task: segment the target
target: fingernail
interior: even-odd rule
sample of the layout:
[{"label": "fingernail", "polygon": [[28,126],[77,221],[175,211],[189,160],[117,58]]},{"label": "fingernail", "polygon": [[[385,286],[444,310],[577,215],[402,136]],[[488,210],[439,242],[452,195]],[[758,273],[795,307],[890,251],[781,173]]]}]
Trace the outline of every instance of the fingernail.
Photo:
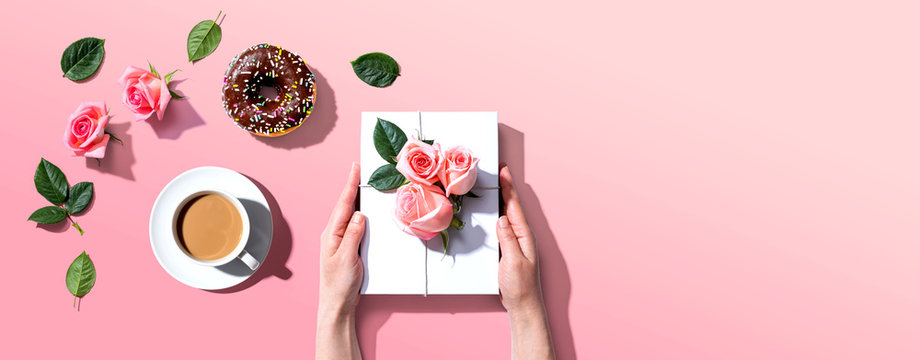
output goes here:
[{"label": "fingernail", "polygon": [[501,216],[499,219],[499,226],[502,228],[507,228],[510,224],[508,220],[507,216]]},{"label": "fingernail", "polygon": [[363,214],[359,211],[355,211],[352,216],[351,221],[353,223],[358,224],[362,222],[364,218]]}]

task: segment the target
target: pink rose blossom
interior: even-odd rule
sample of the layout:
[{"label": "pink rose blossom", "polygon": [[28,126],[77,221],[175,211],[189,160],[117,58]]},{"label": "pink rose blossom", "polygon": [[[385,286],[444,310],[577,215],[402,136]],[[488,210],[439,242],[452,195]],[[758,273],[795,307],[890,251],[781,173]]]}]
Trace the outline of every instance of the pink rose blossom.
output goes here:
[{"label": "pink rose blossom", "polygon": [[427,185],[433,185],[438,179],[438,174],[444,165],[443,160],[440,154],[440,145],[436,144],[432,145],[427,144],[415,138],[408,140],[398,154],[397,159],[396,169],[411,181]]},{"label": "pink rose blossom", "polygon": [[408,234],[416,236],[424,240],[428,240],[434,237],[449,226],[453,217],[453,206],[441,190],[434,186],[428,186],[416,183],[410,183],[398,188],[395,213],[395,219],[401,230]]},{"label": "pink rose blossom", "polygon": [[109,120],[104,102],[82,102],[79,106],[70,116],[68,122],[68,127],[65,132],[63,139],[64,144],[73,152],[75,156],[82,156],[94,158],[103,158],[105,154],[106,149],[110,136],[104,132]]},{"label": "pink rose blossom", "polygon": [[438,177],[444,187],[447,195],[463,195],[470,191],[475,184],[478,174],[477,167],[479,159],[472,156],[468,148],[460,146],[455,146],[444,151],[443,156],[445,163],[445,167],[441,169]]},{"label": "pink rose blossom", "polygon": [[118,81],[119,85],[123,87],[123,102],[135,115],[135,121],[146,120],[155,112],[160,120],[162,120],[168,103],[171,97],[166,85],[161,79],[152,73],[139,67],[129,66]]}]

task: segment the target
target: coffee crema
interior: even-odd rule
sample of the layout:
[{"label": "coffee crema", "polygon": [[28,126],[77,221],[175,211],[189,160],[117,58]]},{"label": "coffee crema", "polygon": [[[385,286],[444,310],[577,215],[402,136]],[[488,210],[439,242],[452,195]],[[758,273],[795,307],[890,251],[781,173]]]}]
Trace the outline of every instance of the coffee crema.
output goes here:
[{"label": "coffee crema", "polygon": [[201,260],[215,260],[220,259],[232,253],[241,240],[243,225],[240,213],[231,201],[218,194],[205,194],[189,201],[181,210],[177,218],[176,228],[180,243],[191,256]]}]

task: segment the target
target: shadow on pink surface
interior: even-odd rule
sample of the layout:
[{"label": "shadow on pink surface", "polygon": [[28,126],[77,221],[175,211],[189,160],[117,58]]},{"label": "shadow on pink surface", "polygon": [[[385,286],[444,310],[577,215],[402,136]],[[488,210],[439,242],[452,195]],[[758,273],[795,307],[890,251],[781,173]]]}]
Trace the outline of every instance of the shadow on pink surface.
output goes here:
[{"label": "shadow on pink surface", "polygon": [[[65,220],[57,223],[51,224],[36,224],[36,227],[53,233],[62,233],[67,231],[71,226],[70,220]],[[78,230],[74,229],[75,233]],[[79,222],[79,220],[75,219],[76,220]],[[41,205],[44,206],[46,205]]]},{"label": "shadow on pink surface", "polygon": [[132,136],[128,133],[133,121],[133,117],[128,119],[128,122],[118,123],[110,123],[105,129],[123,141],[120,143],[112,139],[107,146],[105,157],[99,161],[93,158],[86,158],[85,161],[87,168],[104,173],[111,174],[125,179],[131,181],[135,180],[132,168],[136,161],[133,148]]},{"label": "shadow on pink surface", "polygon": [[[515,187],[520,197],[527,218],[538,244],[544,296],[557,359],[575,359],[576,355],[569,317],[569,306],[571,294],[571,281],[567,267],[535,192],[526,182],[524,167],[524,133],[500,123],[499,128],[500,160],[508,165],[512,172]],[[393,313],[452,313],[505,312],[497,296],[439,296],[373,295],[361,297],[357,312],[357,327],[362,353],[365,359],[376,359],[377,334],[389,319]],[[489,358],[487,354],[483,354],[483,358]]]},{"label": "shadow on pink surface", "polygon": [[252,135],[257,140],[273,147],[288,149],[304,148],[322,142],[334,127],[337,119],[337,112],[334,92],[325,79],[315,68],[311,68],[315,76],[316,90],[314,111],[301,126],[290,133],[279,137],[263,137]]},{"label": "shadow on pink surface", "polygon": [[[171,99],[164,115],[164,119],[159,119],[153,114],[146,122],[152,127],[158,138],[174,140],[178,139],[184,132],[193,128],[203,126],[206,124],[203,119],[194,108],[191,103],[192,98]],[[170,82],[170,84],[177,83],[184,80]]]},{"label": "shadow on pink surface", "polygon": [[248,288],[254,285],[263,279],[274,276],[286,281],[291,278],[293,274],[286,264],[290,256],[292,249],[292,237],[290,228],[280,209],[276,200],[266,187],[251,176],[245,175],[248,178],[258,187],[265,197],[269,205],[272,221],[272,242],[267,254],[263,262],[253,275],[238,285],[226,289],[216,290],[209,290],[215,293],[234,293]]}]

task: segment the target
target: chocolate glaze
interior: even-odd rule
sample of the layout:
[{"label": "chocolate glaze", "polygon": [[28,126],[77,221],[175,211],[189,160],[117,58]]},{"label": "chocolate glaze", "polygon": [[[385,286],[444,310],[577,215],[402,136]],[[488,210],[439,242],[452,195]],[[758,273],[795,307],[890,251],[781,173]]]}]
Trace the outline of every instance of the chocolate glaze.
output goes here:
[{"label": "chocolate glaze", "polygon": [[[258,44],[245,50],[234,58],[229,65],[225,75],[223,89],[223,107],[238,126],[256,135],[267,136],[276,136],[300,126],[313,110],[316,90],[314,76],[305,62],[299,55],[277,46],[266,44]],[[259,95],[263,86],[273,86],[279,95],[272,100]]]}]

